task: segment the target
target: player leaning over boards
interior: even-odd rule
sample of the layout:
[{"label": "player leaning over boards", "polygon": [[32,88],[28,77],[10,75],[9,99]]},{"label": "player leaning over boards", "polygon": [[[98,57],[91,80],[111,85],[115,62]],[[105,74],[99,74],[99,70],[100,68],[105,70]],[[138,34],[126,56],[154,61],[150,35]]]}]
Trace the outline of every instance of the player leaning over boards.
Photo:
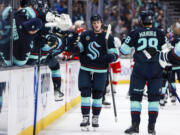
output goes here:
[{"label": "player leaning over boards", "polygon": [[81,65],[79,73],[79,89],[81,93],[81,110],[83,118],[83,120],[80,125],[81,127],[85,127],[89,126],[89,122],[91,103],[91,92],[92,94],[92,114],[93,112],[92,121],[92,127],[99,127],[98,120],[100,113],[102,104],[102,100],[103,92],[105,88],[105,86],[108,64],[112,62],[117,60],[118,56],[118,53],[115,47],[114,42],[114,38],[111,36],[109,36],[108,43],[108,52],[106,51],[105,38],[106,33],[102,31],[102,20],[100,16],[99,15],[95,15],[90,18],[92,29],[94,30],[83,32],[81,35],[80,40],[77,45],[73,46],[71,46],[71,51],[75,52],[79,52]]},{"label": "player leaning over boards", "polygon": [[[148,133],[154,135],[155,133],[155,128],[156,120],[158,116],[159,104],[160,94],[160,90],[162,86],[162,69],[158,61],[159,61],[159,54],[157,53],[153,53],[156,52],[161,51],[162,47],[166,42],[166,38],[164,33],[158,29],[152,27],[153,21],[153,13],[150,11],[142,11],[140,14],[140,25],[142,26],[132,31],[127,37],[125,41],[122,45],[120,49],[121,53],[126,54],[124,55],[131,53],[131,48],[134,47],[135,49],[134,58],[135,62],[133,70],[130,81],[130,87],[131,115],[132,123],[131,127],[126,130],[125,131],[126,134],[139,133],[140,117],[142,106],[141,104],[142,100],[143,93],[146,82],[147,82],[147,86],[148,100],[149,104],[148,105],[148,113],[149,117],[148,124]],[[149,54],[152,53],[151,55]]]}]

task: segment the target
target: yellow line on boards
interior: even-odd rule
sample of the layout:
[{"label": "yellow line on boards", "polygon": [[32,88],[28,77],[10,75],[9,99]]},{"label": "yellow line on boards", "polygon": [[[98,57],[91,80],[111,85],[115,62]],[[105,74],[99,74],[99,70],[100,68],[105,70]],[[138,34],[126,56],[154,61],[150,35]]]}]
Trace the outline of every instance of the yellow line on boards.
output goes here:
[{"label": "yellow line on boards", "polygon": [[[38,133],[50,124],[60,117],[66,112],[70,110],[70,108],[71,108],[78,104],[79,102],[80,104],[80,96],[79,96],[75,98],[71,100],[71,101],[67,103],[57,110],[51,113],[37,122],[36,133]],[[33,125],[30,126],[24,130],[17,134],[20,135],[33,135]]]}]

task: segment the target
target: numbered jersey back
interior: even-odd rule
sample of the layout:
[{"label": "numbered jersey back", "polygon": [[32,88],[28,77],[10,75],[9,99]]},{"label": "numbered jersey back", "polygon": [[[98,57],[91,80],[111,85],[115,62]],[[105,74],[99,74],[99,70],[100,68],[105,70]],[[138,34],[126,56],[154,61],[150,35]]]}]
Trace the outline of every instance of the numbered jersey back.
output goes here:
[{"label": "numbered jersey back", "polygon": [[125,42],[128,46],[136,48],[135,49],[135,51],[134,58],[137,63],[137,61],[141,62],[154,61],[158,61],[158,56],[151,57],[153,58],[151,59],[149,61],[143,53],[143,49],[144,50],[151,47],[151,48],[155,48],[158,51],[160,51],[162,46],[167,42],[167,39],[165,35],[161,30],[154,28],[138,28],[130,33],[126,39]]}]

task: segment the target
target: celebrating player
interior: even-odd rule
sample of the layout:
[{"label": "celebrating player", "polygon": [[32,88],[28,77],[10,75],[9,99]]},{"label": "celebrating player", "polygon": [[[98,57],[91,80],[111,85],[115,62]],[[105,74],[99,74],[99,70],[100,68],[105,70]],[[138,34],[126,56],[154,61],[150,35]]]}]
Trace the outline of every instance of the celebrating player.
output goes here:
[{"label": "celebrating player", "polygon": [[142,11],[140,14],[140,23],[141,27],[137,28],[138,29],[132,31],[127,37],[125,41],[122,45],[120,49],[121,53],[126,54],[132,53],[131,52],[132,47],[136,48],[135,49],[134,58],[135,62],[133,70],[130,81],[130,91],[131,111],[131,115],[132,123],[131,127],[126,130],[125,131],[126,134],[139,133],[140,117],[142,107],[141,105],[143,93],[146,82],[147,82],[147,86],[148,100],[149,101],[148,108],[149,121],[148,122],[148,133],[153,134],[155,134],[155,128],[156,120],[158,115],[159,105],[160,91],[162,84],[162,69],[159,63],[159,56],[158,51],[161,51],[162,47],[166,42],[167,38],[166,40],[165,34],[161,31],[157,29],[152,27],[153,21],[153,13],[150,11]]},{"label": "celebrating player", "polygon": [[83,119],[83,120],[80,125],[82,127],[86,127],[90,125],[89,120],[90,111],[91,105],[91,93],[93,98],[92,107],[92,114],[93,112],[92,121],[92,127],[99,127],[98,120],[100,114],[102,103],[102,98],[105,87],[107,72],[108,64],[117,60],[118,56],[117,54],[118,54],[114,44],[114,38],[111,36],[109,36],[108,43],[108,52],[106,49],[105,41],[105,37],[106,33],[102,30],[102,21],[101,16],[97,15],[95,15],[91,17],[91,23],[93,30],[91,31],[87,31],[81,34],[80,40],[76,46],[73,45],[71,51],[72,49],[75,53],[79,51],[80,55],[80,61],[81,65],[79,75],[79,89],[81,93],[81,108]]}]

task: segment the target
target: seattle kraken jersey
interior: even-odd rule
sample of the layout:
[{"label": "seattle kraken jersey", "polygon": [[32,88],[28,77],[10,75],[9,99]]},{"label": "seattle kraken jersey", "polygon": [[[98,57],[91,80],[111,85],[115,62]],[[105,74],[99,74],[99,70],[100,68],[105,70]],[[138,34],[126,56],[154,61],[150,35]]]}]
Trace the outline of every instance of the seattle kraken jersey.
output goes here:
[{"label": "seattle kraken jersey", "polygon": [[160,51],[162,46],[167,42],[167,39],[164,33],[158,29],[156,28],[145,28],[141,27],[131,32],[130,33],[125,40],[120,49],[120,51],[124,54],[130,54],[133,47],[135,48],[134,58],[135,62],[157,62],[158,60],[158,53],[155,55],[150,59],[147,58],[143,51],[148,48],[153,48],[157,51]]},{"label": "seattle kraken jersey", "polygon": [[108,64],[106,59],[105,58],[106,54],[110,53],[114,53],[118,54],[118,53],[115,47],[114,42],[114,38],[111,36],[109,36],[108,43],[108,53],[106,49],[105,37],[106,33],[105,32],[99,33],[101,34],[96,34],[92,31],[87,31],[81,34],[80,43],[79,41],[78,46],[80,50],[80,57],[81,69],[88,70],[86,71],[102,72],[106,72],[107,70]]}]

